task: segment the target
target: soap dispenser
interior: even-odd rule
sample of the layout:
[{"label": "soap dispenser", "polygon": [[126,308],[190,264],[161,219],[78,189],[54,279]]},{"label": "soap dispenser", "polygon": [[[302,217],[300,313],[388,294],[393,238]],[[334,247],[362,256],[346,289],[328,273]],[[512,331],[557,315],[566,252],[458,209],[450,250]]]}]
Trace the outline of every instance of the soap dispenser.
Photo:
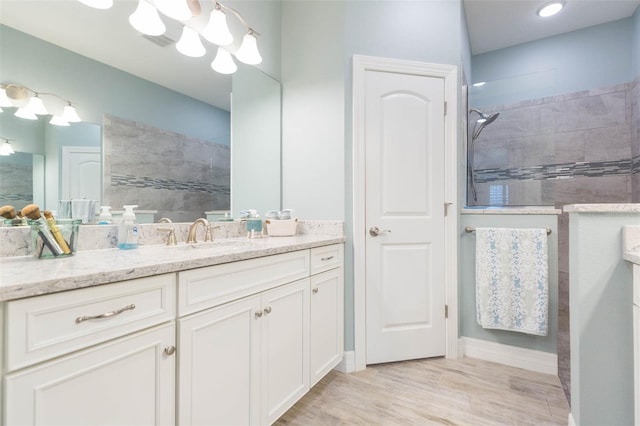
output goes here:
[{"label": "soap dispenser", "polygon": [[100,208],[100,212],[98,220],[98,225],[105,224],[111,224],[112,222],[112,216],[110,210],[110,206],[101,206]]},{"label": "soap dispenser", "polygon": [[139,207],[136,205],[123,205],[124,211],[121,222],[118,229],[118,248],[123,250],[134,249],[138,247],[138,237],[139,229],[133,209]]}]

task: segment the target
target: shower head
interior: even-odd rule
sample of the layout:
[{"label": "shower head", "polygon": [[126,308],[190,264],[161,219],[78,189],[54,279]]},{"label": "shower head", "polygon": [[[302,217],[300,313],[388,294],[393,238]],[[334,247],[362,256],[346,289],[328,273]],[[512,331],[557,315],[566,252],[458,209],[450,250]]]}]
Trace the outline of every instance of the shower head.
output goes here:
[{"label": "shower head", "polygon": [[476,109],[471,109],[470,112],[476,112],[479,116],[474,125],[474,129],[472,137],[472,142],[477,138],[485,127],[495,121],[498,117],[500,113],[496,112],[496,113],[489,114],[483,113]]}]

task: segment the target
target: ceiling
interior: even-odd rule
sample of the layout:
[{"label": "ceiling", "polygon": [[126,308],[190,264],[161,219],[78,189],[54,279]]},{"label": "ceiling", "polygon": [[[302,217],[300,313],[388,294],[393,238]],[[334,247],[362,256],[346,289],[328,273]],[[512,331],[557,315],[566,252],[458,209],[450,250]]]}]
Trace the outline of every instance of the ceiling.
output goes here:
[{"label": "ceiling", "polygon": [[564,9],[555,16],[547,18],[541,18],[536,15],[537,9],[549,0],[463,0],[471,47],[472,54],[478,54],[540,39],[632,16],[640,4],[640,0],[567,0]]},{"label": "ceiling", "polygon": [[[215,46],[206,42],[207,54],[201,58],[188,58],[180,54],[171,43],[163,47],[142,36],[128,24],[128,17],[136,8],[137,0],[115,0],[114,7],[108,10],[99,10],[88,7],[75,0],[0,0],[0,23],[127,72],[220,108],[229,110],[231,77],[215,73],[209,66],[215,55]],[[631,16],[640,4],[640,0],[566,0],[566,8],[559,14],[546,20],[536,17],[535,12],[544,0],[463,0],[473,55]],[[201,0],[202,14],[187,23],[195,29],[203,29],[213,4],[213,1]],[[168,28],[166,34],[171,42],[180,39],[181,25],[170,19],[164,19]],[[244,30],[236,19],[228,19],[229,26],[237,41],[228,49],[235,52]],[[230,4],[242,13],[242,1],[229,0],[224,4]]]}]

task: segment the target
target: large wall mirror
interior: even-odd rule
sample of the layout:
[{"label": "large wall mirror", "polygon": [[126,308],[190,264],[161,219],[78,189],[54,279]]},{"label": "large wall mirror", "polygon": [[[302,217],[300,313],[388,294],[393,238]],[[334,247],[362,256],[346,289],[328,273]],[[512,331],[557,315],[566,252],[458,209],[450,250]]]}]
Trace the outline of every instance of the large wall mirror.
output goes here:
[{"label": "large wall mirror", "polygon": [[[1,191],[0,198],[19,209],[27,202],[35,202],[47,209],[56,210],[60,199],[91,198],[118,209],[124,204],[138,204],[140,209],[157,211],[155,218],[168,217],[176,222],[191,221],[210,211],[231,211],[235,218],[243,209],[256,209],[262,212],[281,208],[280,135],[281,89],[278,81],[255,67],[238,63],[238,71],[232,76],[220,75],[221,84],[216,86],[216,105],[193,98],[50,43],[4,24],[10,11],[3,6],[1,33],[0,83],[17,83],[37,90],[50,91],[75,102],[83,121],[66,127],[55,126],[48,123],[51,116],[43,116],[34,121],[14,117],[15,108],[5,108],[0,115],[0,137],[12,139],[13,148],[21,154],[0,161]],[[90,179],[78,179],[69,173],[70,167],[99,172],[97,193],[90,188],[96,184]],[[23,187],[15,188],[3,177],[19,173],[31,173],[30,179],[22,179]],[[37,9],[39,2],[9,2],[14,7],[31,7],[34,14],[46,13]],[[154,186],[146,184],[146,192],[140,189],[142,178],[163,183]],[[189,80],[188,68],[178,68],[174,71],[185,73],[184,80]],[[122,175],[134,180],[133,184],[123,184]],[[200,90],[207,91],[207,85],[204,81]],[[18,192],[23,199],[14,199]],[[220,86],[227,88],[220,94]]]}]

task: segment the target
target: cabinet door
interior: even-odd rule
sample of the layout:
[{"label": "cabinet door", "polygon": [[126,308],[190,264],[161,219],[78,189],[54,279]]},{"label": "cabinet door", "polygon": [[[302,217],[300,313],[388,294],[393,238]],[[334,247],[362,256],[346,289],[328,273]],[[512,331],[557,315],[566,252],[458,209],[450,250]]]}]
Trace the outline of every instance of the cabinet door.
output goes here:
[{"label": "cabinet door", "polygon": [[11,425],[125,425],[172,425],[175,420],[175,356],[164,349],[175,346],[175,323],[165,325],[138,333],[11,374],[5,377],[5,403],[4,424]]},{"label": "cabinet door", "polygon": [[343,269],[339,268],[311,277],[310,340],[310,386],[314,385],[343,359],[343,319],[344,315],[343,300]]},{"label": "cabinet door", "polygon": [[179,334],[178,421],[180,425],[246,425],[259,423],[259,393],[260,327],[261,319],[256,313],[262,316],[259,296],[254,296],[202,312],[179,320]]},{"label": "cabinet door", "polygon": [[262,389],[262,424],[271,424],[308,391],[309,387],[309,279],[307,278],[264,293],[262,297],[263,316],[261,321],[262,335],[261,385]]}]

